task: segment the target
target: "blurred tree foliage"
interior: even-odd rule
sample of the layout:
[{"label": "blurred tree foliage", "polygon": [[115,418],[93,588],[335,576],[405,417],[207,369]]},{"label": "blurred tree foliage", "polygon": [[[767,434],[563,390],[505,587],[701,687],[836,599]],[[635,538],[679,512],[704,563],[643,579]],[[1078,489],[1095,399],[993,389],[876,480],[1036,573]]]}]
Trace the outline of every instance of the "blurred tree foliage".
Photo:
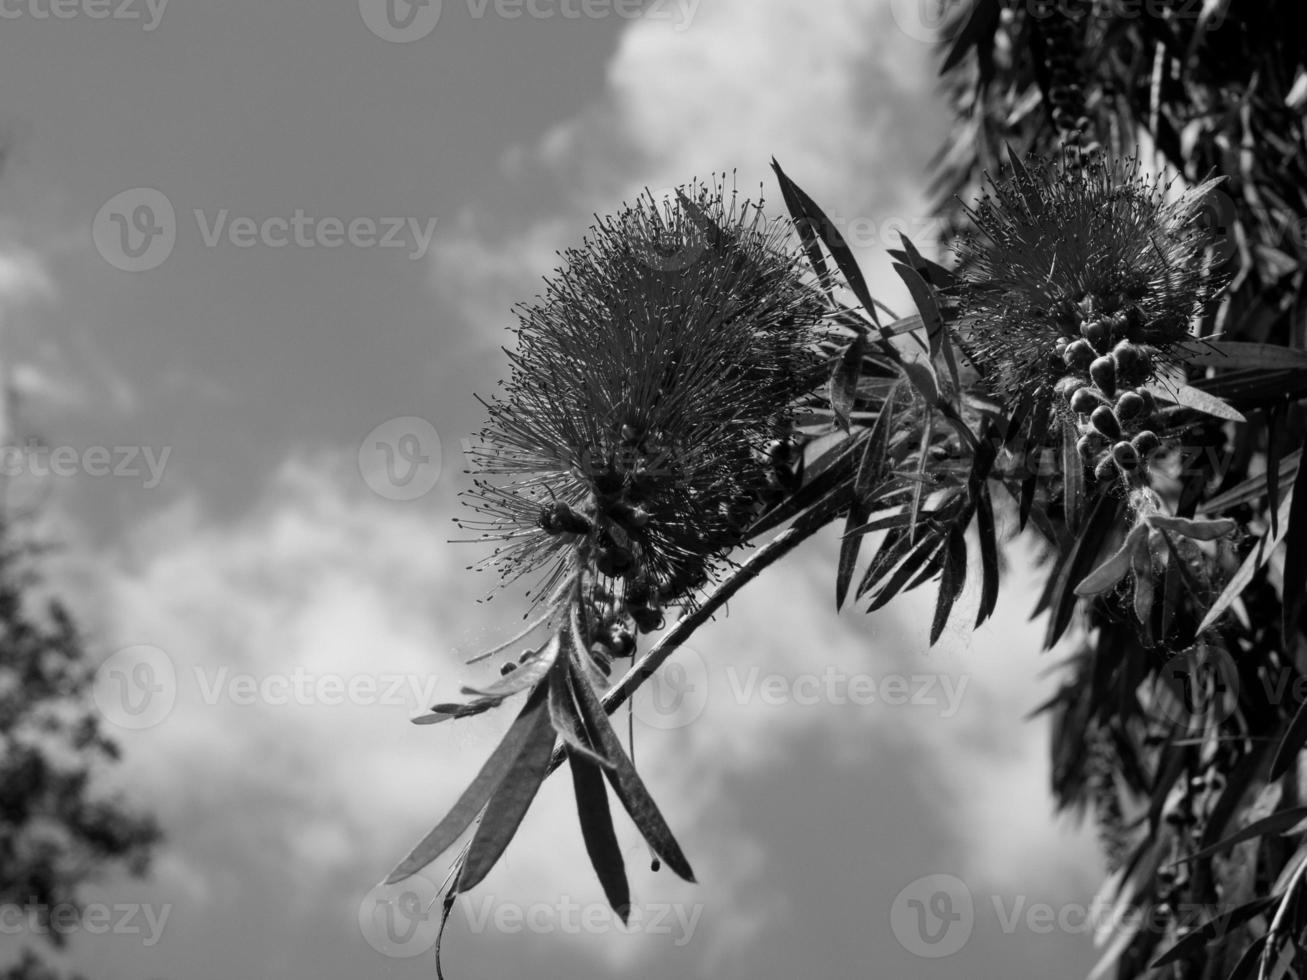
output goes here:
[{"label": "blurred tree foliage", "polygon": [[[51,926],[51,911],[65,905],[79,909],[79,889],[119,862],[134,876],[144,873],[161,832],[152,818],[138,813],[120,797],[97,788],[97,776],[119,759],[117,744],[105,734],[91,694],[95,675],[82,637],[64,605],[55,598],[36,602],[42,586],[33,568],[33,548],[15,545],[12,527],[4,526],[0,535],[8,544],[0,552],[0,903],[11,931],[21,917],[20,937],[63,948],[68,934]],[[24,947],[19,959],[0,973],[7,980],[53,980],[59,975],[32,947]]]},{"label": "blurred tree foliage", "polygon": [[[1140,158],[1145,168],[1177,177],[1180,186],[1226,178],[1205,203],[1205,221],[1224,243],[1215,253],[1229,286],[1201,325],[1201,336],[1243,343],[1241,359],[1187,365],[1189,383],[1237,405],[1246,422],[1212,420],[1189,440],[1200,444],[1178,498],[1178,514],[1230,516],[1248,532],[1221,568],[1223,613],[1188,627],[1190,639],[1211,638],[1202,660],[1174,667],[1182,643],[1150,644],[1110,596],[1089,601],[1081,627],[1068,635],[1072,653],[1064,686],[1054,700],[1053,785],[1061,805],[1095,812],[1114,874],[1106,893],[1120,908],[1162,912],[1115,931],[1099,964],[1103,976],[1196,978],[1302,976],[1307,959],[1299,949],[1307,919],[1304,786],[1299,756],[1307,736],[1303,600],[1307,585],[1307,519],[1290,520],[1307,506],[1307,481],[1300,478],[1307,372],[1289,354],[1303,350],[1307,336],[1307,6],[1299,0],[969,0],[955,4],[940,74],[957,117],[953,134],[936,161],[941,212],[959,229],[984,172],[999,172],[1010,152],[1051,156],[1076,145],[1091,154]],[[1187,732],[1163,724],[1139,702],[1138,691],[1168,672],[1210,699]],[[1060,556],[1076,551],[1093,530],[1091,521],[1074,530]]]}]

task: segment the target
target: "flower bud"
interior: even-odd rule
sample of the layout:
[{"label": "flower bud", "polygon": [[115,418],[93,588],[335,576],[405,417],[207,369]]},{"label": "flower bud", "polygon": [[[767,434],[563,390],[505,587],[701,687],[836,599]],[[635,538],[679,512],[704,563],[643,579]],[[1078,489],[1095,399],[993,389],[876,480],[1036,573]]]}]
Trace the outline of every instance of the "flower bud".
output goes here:
[{"label": "flower bud", "polygon": [[1076,376],[1068,375],[1058,380],[1054,387],[1055,394],[1068,401],[1083,385],[1082,379]]},{"label": "flower bud", "polygon": [[1139,461],[1139,455],[1134,445],[1130,442],[1120,441],[1113,446],[1112,456],[1118,466],[1124,471],[1131,471],[1138,467]]},{"label": "flower bud", "polygon": [[1102,483],[1106,483],[1114,481],[1117,477],[1119,472],[1115,462],[1111,454],[1105,454],[1097,464],[1094,471],[1095,478]]},{"label": "flower bud", "polygon": [[1146,459],[1159,449],[1161,444],[1159,437],[1152,430],[1144,430],[1135,435],[1131,442],[1139,456]]},{"label": "flower bud", "polygon": [[1096,455],[1103,447],[1103,441],[1097,432],[1091,432],[1081,436],[1077,442],[1077,450],[1081,457],[1087,459]]},{"label": "flower bud", "polygon": [[1095,319],[1086,322],[1082,325],[1080,331],[1084,339],[1088,341],[1097,352],[1104,352],[1110,349],[1111,328],[1108,323],[1100,319]]},{"label": "flower bud", "polygon": [[1152,358],[1144,348],[1128,340],[1118,343],[1112,353],[1117,376],[1124,382],[1133,384],[1141,381],[1152,371]]},{"label": "flower bud", "polygon": [[1063,358],[1067,366],[1081,370],[1087,369],[1094,359],[1096,354],[1092,346],[1084,338],[1070,343],[1064,352]]},{"label": "flower bud", "polygon": [[1126,391],[1119,396],[1115,406],[1115,410],[1119,418],[1125,421],[1138,418],[1144,414],[1146,406],[1143,398],[1134,391]]},{"label": "flower bud", "polygon": [[1101,399],[1090,389],[1086,387],[1080,387],[1073,394],[1070,400],[1070,407],[1079,414],[1088,415],[1101,404]]},{"label": "flower bud", "polygon": [[1110,406],[1103,405],[1092,412],[1090,421],[1100,434],[1113,441],[1119,440],[1123,434],[1119,421]]},{"label": "flower bud", "polygon": [[1112,357],[1104,356],[1096,359],[1090,365],[1090,375],[1097,387],[1110,399],[1115,393],[1116,389],[1116,367]]}]

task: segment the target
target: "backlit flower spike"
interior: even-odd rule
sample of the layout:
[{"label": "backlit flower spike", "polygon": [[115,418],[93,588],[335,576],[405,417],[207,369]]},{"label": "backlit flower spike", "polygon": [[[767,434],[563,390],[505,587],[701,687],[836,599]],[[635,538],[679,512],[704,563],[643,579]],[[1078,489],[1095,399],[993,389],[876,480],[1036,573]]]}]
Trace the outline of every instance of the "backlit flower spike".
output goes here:
[{"label": "backlit flower spike", "polygon": [[1063,158],[1025,164],[1015,160],[1012,174],[991,184],[976,206],[965,208],[975,228],[956,245],[962,272],[958,290],[959,326],[971,356],[996,394],[1015,403],[1022,398],[1051,402],[1057,415],[1078,430],[1078,449],[1102,483],[1140,486],[1146,481],[1147,459],[1162,446],[1165,424],[1146,386],[1221,288],[1221,277],[1212,274],[1208,251],[1218,244],[1215,233],[1198,221],[1199,199],[1209,185],[1172,197],[1169,184],[1141,173],[1137,160],[1105,158],[1072,167]]},{"label": "backlit flower spike", "polygon": [[563,253],[564,262],[534,303],[519,308],[512,372],[501,396],[487,403],[490,420],[472,454],[478,479],[467,502],[477,514],[462,523],[497,546],[487,561],[507,582],[529,573],[541,577],[532,594],[539,599],[577,567],[592,570],[616,604],[638,609],[637,628],[653,628],[662,604],[688,602],[710,581],[774,484],[768,444],[791,434],[794,407],[810,388],[818,358],[816,344],[827,310],[823,296],[808,277],[785,224],[766,220],[759,205],[724,194],[722,186],[693,183],[661,203],[646,194],[614,216],[598,220],[580,246]]}]

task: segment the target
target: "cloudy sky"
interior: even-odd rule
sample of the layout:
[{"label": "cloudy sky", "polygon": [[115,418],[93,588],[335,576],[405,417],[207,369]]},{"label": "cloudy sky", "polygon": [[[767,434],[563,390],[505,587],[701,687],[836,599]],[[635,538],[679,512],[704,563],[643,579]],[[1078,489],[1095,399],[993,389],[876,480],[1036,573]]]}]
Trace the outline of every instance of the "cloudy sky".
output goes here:
[{"label": "cloudy sky", "polygon": [[[428,729],[408,724],[410,714],[476,674],[461,664],[525,611],[512,595],[479,604],[492,583],[465,570],[478,549],[449,542],[465,476],[460,444],[481,422],[478,401],[503,373],[512,302],[528,299],[591,219],[639,193],[718,173],[780,205],[767,165],[773,154],[850,235],[878,295],[901,304],[883,250],[902,228],[928,248],[934,235],[923,195],[927,162],[948,129],[933,86],[933,22],[919,0],[805,4],[750,0],[458,0],[258,3],[254,0],[3,0],[0,10],[0,108],[9,153],[0,183],[0,358],[13,398],[5,462],[15,499],[39,503],[46,534],[62,546],[46,568],[79,614],[104,664],[101,705],[125,752],[114,783],[157,812],[169,839],[146,881],[107,877],[86,893],[114,927],[75,931],[66,962],[96,978],[431,977],[431,922],[375,883],[455,800],[506,725],[506,713]],[[566,780],[549,781],[500,867],[454,911],[444,959],[451,977],[1043,977],[1085,974],[1096,958],[1085,910],[1102,876],[1089,831],[1053,817],[1046,791],[1046,728],[1022,719],[1048,686],[1028,611],[1033,578],[1018,559],[997,620],[973,636],[958,628],[927,650],[925,602],[909,598],[874,616],[834,612],[829,534],[747,589],[636,704],[637,759],[700,877],[698,886],[648,871],[648,852],[622,823],[638,919],[617,929],[585,860]],[[150,703],[114,701],[115,680],[155,678]],[[445,870],[437,864],[411,895],[428,902]],[[0,933],[0,959],[33,938]]]}]

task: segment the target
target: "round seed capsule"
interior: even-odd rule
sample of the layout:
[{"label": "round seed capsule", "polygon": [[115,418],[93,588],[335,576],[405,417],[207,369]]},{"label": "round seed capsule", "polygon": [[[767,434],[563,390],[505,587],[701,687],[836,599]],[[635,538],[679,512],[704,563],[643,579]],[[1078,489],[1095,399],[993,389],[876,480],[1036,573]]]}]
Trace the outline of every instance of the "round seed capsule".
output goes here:
[{"label": "round seed capsule", "polygon": [[1121,438],[1122,434],[1121,426],[1112,408],[1106,405],[1100,405],[1091,415],[1091,422],[1096,430],[1107,438],[1115,442]]},{"label": "round seed capsule", "polygon": [[1086,387],[1079,387],[1072,395],[1069,406],[1076,412],[1083,415],[1088,415],[1101,404],[1101,400],[1093,391]]},{"label": "round seed capsule", "polygon": [[1113,446],[1112,455],[1117,465],[1124,471],[1134,470],[1139,465],[1139,456],[1135,446],[1126,441],[1120,441]]},{"label": "round seed capsule", "polygon": [[1134,391],[1126,391],[1120,395],[1116,402],[1115,411],[1119,418],[1126,421],[1137,418],[1144,414],[1146,406],[1143,398]]},{"label": "round seed capsule", "polygon": [[1117,368],[1112,356],[1104,356],[1095,359],[1090,366],[1090,375],[1097,387],[1109,398],[1115,394],[1117,381]]},{"label": "round seed capsule", "polygon": [[1070,367],[1082,370],[1087,369],[1097,355],[1092,346],[1084,338],[1072,342],[1067,346],[1063,354],[1064,362]]},{"label": "round seed capsule", "polygon": [[1106,352],[1110,347],[1111,329],[1109,324],[1099,319],[1094,319],[1083,324],[1080,331],[1084,339],[1088,341],[1098,352]]},{"label": "round seed capsule", "polygon": [[1135,435],[1131,442],[1139,457],[1146,458],[1150,456],[1160,448],[1161,443],[1159,438],[1153,431],[1145,430]]},{"label": "round seed capsule", "polygon": [[1097,463],[1094,473],[1096,479],[1100,482],[1105,483],[1113,481],[1118,477],[1118,470],[1115,462],[1111,454],[1105,454],[1101,460]]}]

